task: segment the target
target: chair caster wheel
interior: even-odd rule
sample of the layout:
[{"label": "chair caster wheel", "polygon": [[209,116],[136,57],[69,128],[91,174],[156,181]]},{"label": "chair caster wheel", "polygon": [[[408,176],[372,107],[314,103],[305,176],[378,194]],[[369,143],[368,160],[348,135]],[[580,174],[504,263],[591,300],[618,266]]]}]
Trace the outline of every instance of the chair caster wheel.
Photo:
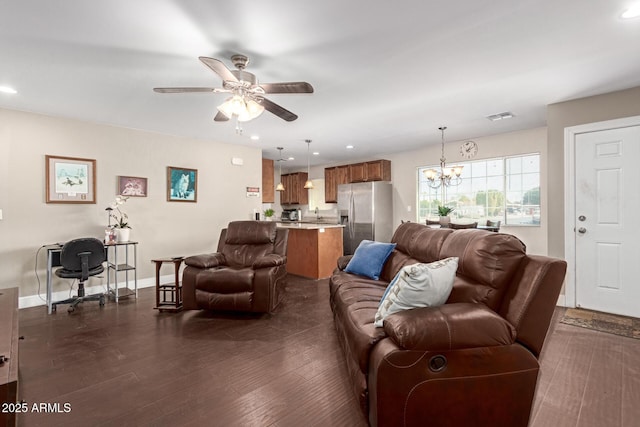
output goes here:
[{"label": "chair caster wheel", "polygon": [[70,313],[71,313],[75,311],[75,307],[73,306],[69,306],[67,310],[69,314]]},{"label": "chair caster wheel", "polygon": [[99,300],[99,304],[100,306],[104,306],[105,304],[105,300],[104,296],[100,296]]}]

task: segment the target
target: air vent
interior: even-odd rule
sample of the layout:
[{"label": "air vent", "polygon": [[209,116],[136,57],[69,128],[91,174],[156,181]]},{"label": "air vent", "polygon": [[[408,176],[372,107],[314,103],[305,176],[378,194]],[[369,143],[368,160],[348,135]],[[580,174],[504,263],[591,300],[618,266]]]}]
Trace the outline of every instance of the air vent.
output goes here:
[{"label": "air vent", "polygon": [[515,117],[513,113],[509,112],[501,112],[503,113],[499,113],[487,116],[486,118],[492,121],[497,121],[505,119],[509,119]]}]

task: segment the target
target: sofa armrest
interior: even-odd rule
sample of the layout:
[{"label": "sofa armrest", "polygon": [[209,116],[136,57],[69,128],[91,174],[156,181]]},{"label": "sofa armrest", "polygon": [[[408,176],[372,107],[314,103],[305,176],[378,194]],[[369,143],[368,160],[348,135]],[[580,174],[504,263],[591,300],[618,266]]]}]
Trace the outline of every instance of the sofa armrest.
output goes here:
[{"label": "sofa armrest", "polygon": [[337,266],[339,270],[343,271],[346,267],[353,256],[354,255],[346,255],[338,258],[337,262]]},{"label": "sofa armrest", "polygon": [[213,253],[211,254],[204,254],[187,257],[184,261],[186,265],[198,268],[205,269],[226,265],[226,261],[223,254],[219,253]]},{"label": "sofa armrest", "polygon": [[387,334],[400,348],[425,351],[436,350],[448,350],[468,348],[508,345],[515,343],[516,332],[514,327],[502,317],[484,305],[472,303],[454,303],[440,306],[407,310],[389,315],[384,321],[384,329]]},{"label": "sofa armrest", "polygon": [[287,257],[282,255],[276,254],[268,254],[260,258],[255,261],[252,266],[253,269],[266,268],[273,267],[286,264]]}]

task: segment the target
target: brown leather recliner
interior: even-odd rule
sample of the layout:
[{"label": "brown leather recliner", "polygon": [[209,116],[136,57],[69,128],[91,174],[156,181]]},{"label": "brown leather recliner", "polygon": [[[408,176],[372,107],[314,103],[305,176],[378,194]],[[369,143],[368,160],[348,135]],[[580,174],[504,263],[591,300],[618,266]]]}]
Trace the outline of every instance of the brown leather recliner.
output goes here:
[{"label": "brown leather recliner", "polygon": [[184,310],[197,309],[252,312],[272,312],[280,302],[282,297],[286,272],[288,230],[276,228],[276,224],[272,222],[244,221],[230,222],[227,229],[222,229],[216,253],[192,256],[185,259],[186,268],[183,273],[183,306]]}]

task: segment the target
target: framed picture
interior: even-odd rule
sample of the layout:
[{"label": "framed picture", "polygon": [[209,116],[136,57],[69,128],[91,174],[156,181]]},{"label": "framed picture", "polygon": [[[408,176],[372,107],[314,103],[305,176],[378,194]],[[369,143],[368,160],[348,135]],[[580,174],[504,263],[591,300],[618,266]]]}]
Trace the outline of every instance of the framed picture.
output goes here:
[{"label": "framed picture", "polygon": [[132,197],[147,197],[148,194],[147,189],[147,178],[139,177],[121,176],[117,176],[118,184],[118,195]]},{"label": "framed picture", "polygon": [[167,200],[170,201],[193,202],[197,202],[197,170],[177,167],[173,167],[169,166],[167,169]]},{"label": "framed picture", "polygon": [[45,155],[46,171],[46,203],[75,203],[96,204],[96,160],[70,157],[65,157]]}]

